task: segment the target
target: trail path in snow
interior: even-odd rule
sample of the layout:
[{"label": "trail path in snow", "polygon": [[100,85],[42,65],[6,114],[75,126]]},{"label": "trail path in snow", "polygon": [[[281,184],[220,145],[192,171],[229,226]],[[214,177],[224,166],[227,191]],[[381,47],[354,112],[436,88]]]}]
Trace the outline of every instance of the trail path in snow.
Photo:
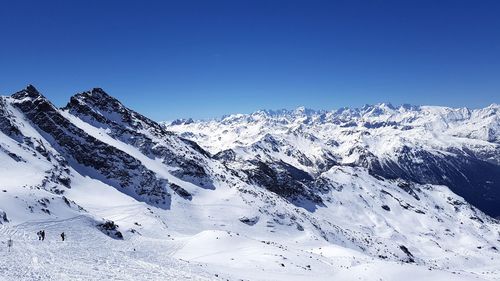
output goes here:
[{"label": "trail path in snow", "polygon": [[[14,244],[9,254],[5,242],[2,243],[0,263],[0,276],[5,280],[212,280],[214,275],[206,272],[199,266],[193,266],[188,263],[168,256],[174,249],[169,249],[168,244],[141,242],[141,239],[132,239],[127,241],[113,240],[88,225],[92,222],[85,216],[79,216],[72,219],[48,222],[29,222],[13,226],[0,225],[0,237],[3,242],[12,237]],[[35,232],[42,229],[46,231],[46,241],[39,241]],[[59,234],[64,231],[67,237],[66,241],[62,242]]]}]

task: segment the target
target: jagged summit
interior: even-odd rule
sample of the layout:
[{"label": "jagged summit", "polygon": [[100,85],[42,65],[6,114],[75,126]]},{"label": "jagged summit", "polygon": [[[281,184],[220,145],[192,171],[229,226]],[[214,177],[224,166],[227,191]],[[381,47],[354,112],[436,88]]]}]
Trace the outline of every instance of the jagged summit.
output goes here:
[{"label": "jagged summit", "polygon": [[[302,106],[292,109],[281,109],[275,110],[267,109],[263,109],[247,114],[234,114],[224,115],[219,118],[215,118],[208,120],[199,120],[200,122],[217,121],[228,123],[233,121],[244,120],[250,121],[265,118],[280,120],[285,122],[297,119],[311,117],[320,120],[329,117],[334,117],[343,115],[347,115],[351,117],[359,117],[363,116],[367,117],[372,116],[391,115],[406,111],[420,111],[422,107],[408,104],[403,104],[399,106],[394,106],[390,103],[378,103],[370,105],[367,104],[359,108],[343,107],[332,110],[322,110],[313,109]],[[192,123],[192,118],[187,119],[179,119],[169,122],[178,125],[184,123]]]},{"label": "jagged summit", "polygon": [[25,89],[22,90],[17,92],[11,96],[12,98],[17,99],[29,98],[33,99],[40,98],[46,99],[33,85],[29,84],[30,85],[27,85]]},{"label": "jagged summit", "polygon": [[334,118],[347,117],[351,118],[356,117],[375,117],[384,115],[388,117],[403,112],[416,112],[421,110],[421,106],[419,106],[408,104],[403,104],[399,106],[395,106],[390,103],[378,103],[376,104],[367,104],[361,107],[343,107],[333,110],[313,109],[302,106],[292,109],[279,109],[275,110],[269,109],[263,109],[247,114],[238,113],[225,115],[207,120],[193,120],[192,118],[178,119],[168,122],[160,122],[163,124],[170,125],[175,125],[188,124],[196,122],[208,122],[212,121],[228,123],[236,121],[244,120],[248,122],[252,122],[265,119],[279,120],[281,122],[293,122],[294,120],[306,118],[313,118],[317,120],[322,120]]},{"label": "jagged summit", "polygon": [[31,84],[28,84],[25,89],[25,91],[38,94],[40,95],[39,91]]},{"label": "jagged summit", "polygon": [[113,110],[122,111],[124,107],[117,99],[108,94],[101,88],[93,88],[92,90],[83,92],[72,96],[69,102],[63,109],[70,109],[73,107],[85,104],[87,104],[96,108],[103,109],[111,111]]},{"label": "jagged summit", "polygon": [[91,90],[77,94],[71,97],[69,103],[62,109],[76,115],[81,116],[89,121],[98,122],[106,126],[124,125],[134,129],[150,128],[156,134],[161,134],[163,129],[159,124],[143,115],[123,105],[119,100],[108,94],[102,88],[95,88]]},{"label": "jagged summit", "polygon": [[259,110],[251,114],[252,115],[258,115],[260,114],[270,116],[284,116],[288,115],[297,116],[310,116],[316,114],[320,114],[324,111],[320,110],[316,110],[304,107],[305,106],[300,106],[294,109],[290,109],[268,110]]},{"label": "jagged summit", "polygon": [[106,102],[116,104],[120,104],[121,106],[121,102],[107,93],[101,88],[93,88],[92,90],[86,91],[75,95],[70,98],[70,103],[72,98],[73,99],[80,100],[85,102],[92,101],[96,102],[97,101]]}]

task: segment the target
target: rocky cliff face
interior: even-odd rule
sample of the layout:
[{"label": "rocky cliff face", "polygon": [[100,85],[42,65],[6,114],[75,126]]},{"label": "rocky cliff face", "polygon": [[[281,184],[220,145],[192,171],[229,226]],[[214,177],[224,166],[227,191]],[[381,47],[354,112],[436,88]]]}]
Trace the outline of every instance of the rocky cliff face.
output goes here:
[{"label": "rocky cliff face", "polygon": [[140,161],[126,153],[95,138],[76,126],[67,119],[43,96],[31,85],[24,90],[16,93],[11,96],[13,106],[17,108],[35,128],[42,135],[53,145],[54,149],[68,161],[81,174],[95,177],[107,183],[140,200],[165,208],[169,208],[169,194],[167,190],[167,182],[157,178],[155,174],[142,165]]},{"label": "rocky cliff face", "polygon": [[123,106],[119,101],[105,93],[102,89],[93,89],[92,91],[86,92],[73,96],[68,104],[63,110],[91,125],[98,128],[106,129],[109,135],[113,138],[137,148],[141,153],[152,159],[158,158],[165,164],[176,168],[175,175],[183,179],[188,179],[201,186],[208,188],[212,188],[211,179],[202,165],[206,160],[208,154],[195,143],[178,137],[169,132],[157,123],[138,113]]}]

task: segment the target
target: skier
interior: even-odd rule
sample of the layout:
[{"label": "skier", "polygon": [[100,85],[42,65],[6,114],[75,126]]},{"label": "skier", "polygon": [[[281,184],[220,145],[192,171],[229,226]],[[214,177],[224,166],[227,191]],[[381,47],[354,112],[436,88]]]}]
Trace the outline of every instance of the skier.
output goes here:
[{"label": "skier", "polygon": [[64,240],[65,242],[65,234],[63,231],[60,235],[63,242]]},{"label": "skier", "polygon": [[39,231],[37,232],[38,240],[41,240],[41,231]]},{"label": "skier", "polygon": [[9,251],[9,253],[12,246],[13,246],[13,242],[12,238],[9,238],[9,240],[7,240],[7,244]]},{"label": "skier", "polygon": [[43,229],[41,232],[41,240],[44,241],[45,237],[45,232]]}]

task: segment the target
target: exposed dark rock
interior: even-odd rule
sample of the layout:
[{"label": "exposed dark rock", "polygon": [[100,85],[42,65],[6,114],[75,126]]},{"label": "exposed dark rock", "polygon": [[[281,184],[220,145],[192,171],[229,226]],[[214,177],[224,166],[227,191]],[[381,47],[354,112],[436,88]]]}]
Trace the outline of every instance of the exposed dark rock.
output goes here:
[{"label": "exposed dark rock", "polygon": [[177,194],[181,197],[185,199],[190,200],[192,199],[192,195],[187,191],[178,185],[174,184],[175,183],[170,183],[170,188]]},{"label": "exposed dark rock", "polygon": [[305,208],[310,211],[314,211],[318,205],[323,205],[323,200],[305,183],[309,183],[314,180],[309,174],[286,163],[282,162],[268,164],[261,161],[252,161],[256,168],[244,171],[248,176],[251,182],[264,187],[269,190],[288,200],[295,205]]},{"label": "exposed dark rock", "polygon": [[413,254],[409,251],[407,247],[403,245],[400,245],[399,248],[407,255],[407,259],[405,261],[409,263],[413,263],[415,262]]},{"label": "exposed dark rock", "polygon": [[413,196],[416,200],[420,200],[419,196],[418,196],[414,190],[414,184],[410,182],[402,180],[399,180],[397,184],[397,186],[404,190],[405,191],[409,194]]},{"label": "exposed dark rock", "polygon": [[246,217],[242,217],[238,219],[241,221],[241,222],[251,226],[251,225],[255,225],[259,220],[259,217],[257,216],[253,217],[249,217],[251,218],[244,216]]},{"label": "exposed dark rock", "polygon": [[119,226],[117,225],[112,221],[109,221],[109,220],[102,223],[96,225],[98,229],[108,236],[114,239],[119,239],[119,240],[123,239],[123,237],[122,233],[118,230]]},{"label": "exposed dark rock", "polygon": [[14,153],[7,150],[7,149],[0,145],[0,151],[4,153],[14,160],[14,161],[19,162],[26,162],[22,157]]},{"label": "exposed dark rock", "polygon": [[17,141],[22,141],[22,134],[17,125],[13,122],[11,118],[12,114],[8,111],[6,103],[4,97],[0,97],[0,131],[2,132],[13,139]]},{"label": "exposed dark rock", "polygon": [[6,212],[0,209],[0,224],[7,223],[9,222]]},{"label": "exposed dark rock", "polygon": [[236,156],[235,152],[232,149],[229,149],[221,151],[214,155],[214,158],[223,162],[231,162],[236,160]]}]

